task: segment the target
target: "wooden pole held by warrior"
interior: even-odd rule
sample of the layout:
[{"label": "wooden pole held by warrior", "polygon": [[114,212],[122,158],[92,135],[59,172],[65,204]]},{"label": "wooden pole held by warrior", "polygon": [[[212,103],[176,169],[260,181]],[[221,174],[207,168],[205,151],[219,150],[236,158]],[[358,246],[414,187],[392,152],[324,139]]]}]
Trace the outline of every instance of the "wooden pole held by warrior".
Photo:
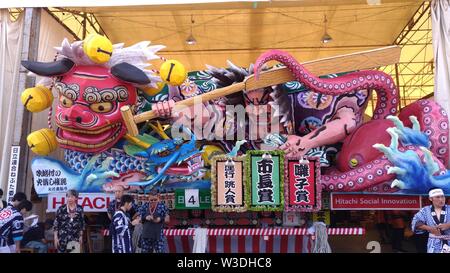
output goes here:
[{"label": "wooden pole held by warrior", "polygon": [[128,132],[131,136],[135,136],[139,134],[138,129],[136,123],[134,122],[132,110],[131,110],[130,106],[126,105],[120,108],[124,122]]},{"label": "wooden pole held by warrior", "polygon": [[[390,46],[377,49],[331,57],[307,62],[303,63],[306,69],[315,75],[323,75],[351,71],[369,69],[393,64],[399,62],[401,50],[400,46]],[[192,106],[196,103],[201,103],[229,95],[241,91],[254,90],[295,80],[293,74],[285,67],[279,67],[262,72],[257,81],[252,74],[242,82],[214,90],[207,93],[184,100],[176,102],[173,110],[176,111],[186,107]],[[135,136],[139,133],[136,124],[156,118],[157,116],[156,112],[152,110],[133,116],[132,112],[129,106],[122,106],[121,111],[128,132],[131,136]]]}]

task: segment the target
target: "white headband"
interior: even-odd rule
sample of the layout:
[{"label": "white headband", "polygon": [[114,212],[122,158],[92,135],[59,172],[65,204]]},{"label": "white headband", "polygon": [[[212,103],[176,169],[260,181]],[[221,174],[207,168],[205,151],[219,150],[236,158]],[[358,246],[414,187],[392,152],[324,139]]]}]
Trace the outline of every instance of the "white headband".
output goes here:
[{"label": "white headband", "polygon": [[429,196],[430,198],[433,197],[444,195],[444,193],[442,189],[434,189],[429,192]]}]

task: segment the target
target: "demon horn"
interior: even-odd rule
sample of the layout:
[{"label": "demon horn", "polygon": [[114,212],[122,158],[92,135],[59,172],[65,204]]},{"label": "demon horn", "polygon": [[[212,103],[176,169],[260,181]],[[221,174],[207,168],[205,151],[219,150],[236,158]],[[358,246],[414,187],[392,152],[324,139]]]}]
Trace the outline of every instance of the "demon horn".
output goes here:
[{"label": "demon horn", "polygon": [[151,82],[150,80],[144,72],[138,68],[130,64],[124,62],[114,65],[111,69],[111,74],[115,76],[117,78],[126,82],[142,85],[148,84]]},{"label": "demon horn", "polygon": [[74,67],[75,63],[69,59],[65,58],[60,60],[52,62],[44,62],[26,61],[22,61],[21,64],[28,70],[40,76],[44,76],[49,77],[62,75],[70,71]]}]

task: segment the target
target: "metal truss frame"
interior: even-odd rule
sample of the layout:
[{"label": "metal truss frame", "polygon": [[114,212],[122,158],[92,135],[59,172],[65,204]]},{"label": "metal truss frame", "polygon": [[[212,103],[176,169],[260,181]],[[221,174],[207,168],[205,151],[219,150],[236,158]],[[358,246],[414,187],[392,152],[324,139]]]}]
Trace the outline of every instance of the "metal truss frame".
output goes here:
[{"label": "metal truss frame", "polygon": [[[431,2],[427,1],[423,2],[399,34],[391,44],[402,46],[402,55],[398,64],[377,68],[391,75],[396,82],[400,93],[400,99],[399,110],[411,103],[419,99],[432,96],[434,85],[434,66],[432,42],[431,17]],[[108,36],[102,28],[94,14],[65,8],[44,8],[49,14],[71,33],[76,40],[80,40],[90,33],[96,33]],[[370,116],[372,115],[377,99],[374,92],[365,113]],[[17,19],[23,9],[9,9],[12,19]]]},{"label": "metal truss frame", "polygon": [[[400,99],[399,110],[419,99],[433,96],[434,80],[434,65],[432,41],[431,16],[431,2],[424,2],[418,9],[394,41],[392,44],[402,46],[402,52],[399,63],[379,68],[379,70],[383,71],[391,75],[396,82],[400,93]],[[376,95],[373,93],[370,105],[372,114],[376,101]]]}]

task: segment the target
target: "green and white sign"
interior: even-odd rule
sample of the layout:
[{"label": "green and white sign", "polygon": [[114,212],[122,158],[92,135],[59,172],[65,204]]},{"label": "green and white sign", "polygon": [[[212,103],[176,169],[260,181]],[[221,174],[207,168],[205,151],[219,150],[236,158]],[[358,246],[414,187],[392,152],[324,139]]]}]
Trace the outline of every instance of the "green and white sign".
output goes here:
[{"label": "green and white sign", "polygon": [[279,211],[283,210],[283,204],[284,200],[283,195],[284,165],[284,160],[283,153],[279,151],[247,151],[247,165],[248,171],[247,188],[246,196],[249,207],[250,210],[265,211]]},{"label": "green and white sign", "polygon": [[211,209],[211,191],[208,189],[176,189],[175,192],[175,209]]}]

